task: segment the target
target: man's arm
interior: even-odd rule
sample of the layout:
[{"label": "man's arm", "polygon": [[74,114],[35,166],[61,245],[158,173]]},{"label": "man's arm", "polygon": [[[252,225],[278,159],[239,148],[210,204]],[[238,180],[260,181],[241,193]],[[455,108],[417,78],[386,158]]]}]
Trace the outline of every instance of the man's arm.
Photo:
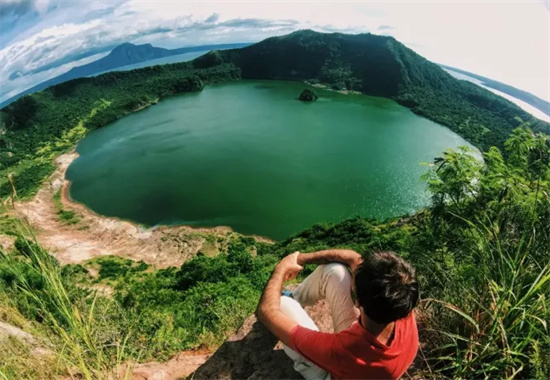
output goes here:
[{"label": "man's arm", "polygon": [[360,254],[352,250],[340,249],[336,249],[332,250],[326,250],[309,253],[300,254],[297,259],[297,264],[301,266],[308,264],[325,264],[337,262],[346,265],[354,272],[357,266],[362,262],[362,258]]},{"label": "man's arm", "polygon": [[302,268],[297,262],[299,251],[285,257],[275,268],[265,288],[259,303],[257,311],[257,318],[262,323],[284,344],[291,347],[291,332],[298,324],[292,320],[280,311],[281,297],[281,292],[284,281],[295,278],[298,273]]}]

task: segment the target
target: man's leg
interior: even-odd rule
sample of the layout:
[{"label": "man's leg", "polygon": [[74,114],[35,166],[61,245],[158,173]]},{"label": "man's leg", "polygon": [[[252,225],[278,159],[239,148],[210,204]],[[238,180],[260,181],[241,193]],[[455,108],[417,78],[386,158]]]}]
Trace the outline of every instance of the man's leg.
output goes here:
[{"label": "man's leg", "polygon": [[336,263],[319,265],[314,272],[307,277],[294,292],[293,297],[301,306],[307,306],[315,304],[319,300],[323,299],[327,300],[331,310],[332,319],[335,332],[339,332],[350,327],[353,322],[357,321],[360,314],[359,310],[355,307],[351,295],[352,275],[346,266]]},{"label": "man's leg", "polygon": [[[302,375],[306,380],[313,379],[317,380],[321,379],[323,380],[331,378],[328,372],[320,368],[314,364],[308,361],[299,354],[284,344],[283,348],[285,352],[294,362],[294,369]],[[293,299],[282,295],[281,300],[281,312],[293,320],[300,325],[309,329],[318,331],[317,327],[311,318],[307,314],[300,304]]]}]

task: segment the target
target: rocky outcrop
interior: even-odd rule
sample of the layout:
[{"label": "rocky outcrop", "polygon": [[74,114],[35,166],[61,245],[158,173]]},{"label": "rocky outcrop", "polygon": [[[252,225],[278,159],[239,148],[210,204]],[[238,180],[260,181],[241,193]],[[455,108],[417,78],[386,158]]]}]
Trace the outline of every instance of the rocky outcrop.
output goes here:
[{"label": "rocky outcrop", "polygon": [[[214,379],[302,379],[301,375],[294,371],[293,364],[283,350],[282,344],[252,315],[244,323],[237,333],[232,336],[202,365],[187,379],[201,380]],[[329,307],[324,301],[305,309],[315,322],[321,331],[331,332],[333,331]]]},{"label": "rocky outcrop", "polygon": [[[223,379],[302,379],[301,375],[294,371],[292,362],[283,351],[282,345],[252,314],[243,324],[238,331],[227,339],[214,353],[202,352],[183,352],[164,363],[153,362],[132,366],[132,380],[180,380],[186,377],[190,380]],[[306,307],[306,311],[315,322],[321,331],[332,332],[333,330],[329,307],[326,302],[322,301],[313,306]]]},{"label": "rocky outcrop", "polygon": [[253,316],[247,319],[239,331],[231,337],[192,375],[187,379],[301,379],[300,375],[293,370],[292,361],[287,357],[277,339],[260,323]]}]

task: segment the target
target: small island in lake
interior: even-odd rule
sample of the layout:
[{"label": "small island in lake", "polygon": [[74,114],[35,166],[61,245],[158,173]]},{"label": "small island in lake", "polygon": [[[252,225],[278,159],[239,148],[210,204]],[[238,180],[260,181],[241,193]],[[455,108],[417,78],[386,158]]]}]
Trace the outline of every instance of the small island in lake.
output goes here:
[{"label": "small island in lake", "polygon": [[316,94],[312,91],[308,89],[304,89],[300,95],[299,98],[300,101],[305,101],[310,102],[315,101],[318,99],[318,95]]}]

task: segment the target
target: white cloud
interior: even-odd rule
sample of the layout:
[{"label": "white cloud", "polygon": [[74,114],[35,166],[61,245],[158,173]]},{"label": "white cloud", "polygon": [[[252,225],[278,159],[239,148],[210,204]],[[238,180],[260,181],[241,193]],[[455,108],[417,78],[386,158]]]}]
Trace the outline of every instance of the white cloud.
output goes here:
[{"label": "white cloud", "polygon": [[16,95],[25,89],[33,87],[35,85],[62,74],[77,66],[83,65],[104,57],[107,53],[100,53],[75,61],[47,70],[41,72],[20,77],[16,86],[2,86],[0,94],[0,101],[3,101]]},{"label": "white cloud", "polygon": [[10,92],[15,88],[20,88],[29,83],[35,84],[28,77],[40,71],[46,71],[51,68],[50,64],[68,56],[73,56],[77,57],[79,53],[88,48],[86,41],[101,23],[98,19],[79,25],[71,24],[66,24],[46,29],[26,39],[10,45],[0,51],[0,77],[3,83],[2,92]]},{"label": "white cloud", "polygon": [[[34,1],[35,9],[40,2],[42,19],[0,51],[0,79],[3,83],[2,88],[10,93],[29,85],[33,78],[42,78],[46,72],[55,73],[49,65],[76,56],[86,51],[97,53],[122,42],[149,43],[169,48],[206,43],[256,41],[272,35],[278,35],[302,28],[311,28],[322,31],[365,32],[370,31],[394,36],[428,59],[464,69],[505,82],[549,99],[549,13],[542,2],[472,2],[468,1],[432,2],[407,1],[395,2],[290,2],[224,1],[212,2],[159,0],[155,1],[132,0],[124,2],[52,2]],[[40,74],[42,68],[49,69]]]}]

